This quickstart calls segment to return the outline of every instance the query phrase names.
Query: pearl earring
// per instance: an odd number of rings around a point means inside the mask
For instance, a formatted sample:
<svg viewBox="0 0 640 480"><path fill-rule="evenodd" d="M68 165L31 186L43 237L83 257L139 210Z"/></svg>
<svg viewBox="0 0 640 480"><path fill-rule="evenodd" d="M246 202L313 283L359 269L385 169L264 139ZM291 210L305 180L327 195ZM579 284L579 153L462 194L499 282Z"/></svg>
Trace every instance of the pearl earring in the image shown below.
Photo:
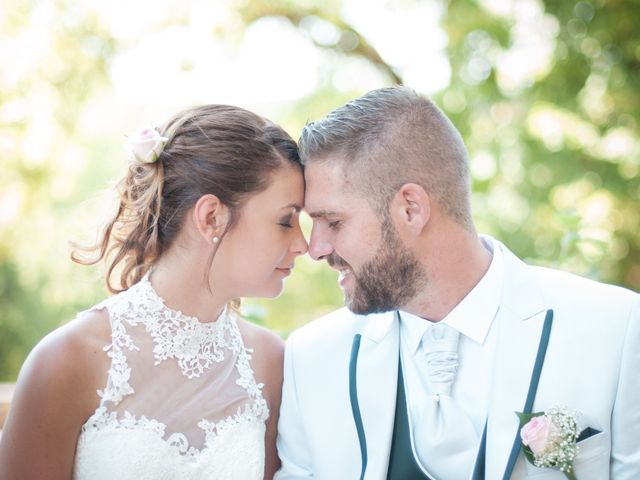
<svg viewBox="0 0 640 480"><path fill-rule="evenodd" d="M213 244L218 244L220 240L218 236L214 236L212 239Z"/></svg>

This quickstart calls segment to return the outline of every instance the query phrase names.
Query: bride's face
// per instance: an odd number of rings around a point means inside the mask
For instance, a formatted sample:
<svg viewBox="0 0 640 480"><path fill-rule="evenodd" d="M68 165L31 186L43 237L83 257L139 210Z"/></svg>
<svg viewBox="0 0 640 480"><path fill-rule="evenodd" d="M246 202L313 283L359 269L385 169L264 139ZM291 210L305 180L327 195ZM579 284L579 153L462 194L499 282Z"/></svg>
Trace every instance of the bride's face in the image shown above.
<svg viewBox="0 0 640 480"><path fill-rule="evenodd" d="M290 274L297 256L306 253L308 247L299 225L299 217L304 198L304 178L299 168L292 166L286 166L274 172L269 187L265 190L252 196L242 208L238 222L225 236L216 254L212 273L215 278L217 272L225 272L219 281L224 282L224 288L231 293L233 297L275 297L282 291L284 279Z"/></svg>

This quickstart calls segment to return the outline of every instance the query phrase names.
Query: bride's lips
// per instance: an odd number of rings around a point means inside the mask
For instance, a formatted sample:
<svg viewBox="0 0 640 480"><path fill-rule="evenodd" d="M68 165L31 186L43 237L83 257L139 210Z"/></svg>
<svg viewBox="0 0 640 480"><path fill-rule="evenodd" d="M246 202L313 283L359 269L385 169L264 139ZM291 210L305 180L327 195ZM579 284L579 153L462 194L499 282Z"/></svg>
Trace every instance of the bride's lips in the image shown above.
<svg viewBox="0 0 640 480"><path fill-rule="evenodd" d="M276 268L276 270L282 273L286 276L290 274L293 268L293 266L289 266L291 267L280 267Z"/></svg>

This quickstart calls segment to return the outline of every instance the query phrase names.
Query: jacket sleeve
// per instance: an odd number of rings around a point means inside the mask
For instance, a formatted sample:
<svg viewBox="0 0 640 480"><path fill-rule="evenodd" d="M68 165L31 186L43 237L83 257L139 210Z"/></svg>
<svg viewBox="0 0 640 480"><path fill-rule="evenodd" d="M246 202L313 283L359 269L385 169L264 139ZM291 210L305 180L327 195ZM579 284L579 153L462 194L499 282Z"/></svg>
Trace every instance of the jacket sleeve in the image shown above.
<svg viewBox="0 0 640 480"><path fill-rule="evenodd" d="M305 430L304 419L302 414L297 391L295 352L295 333L289 337L286 346L285 353L283 390L278 429L277 449L283 466L275 475L275 480L290 480L314 478L311 457L310 447Z"/></svg>
<svg viewBox="0 0 640 480"><path fill-rule="evenodd" d="M612 417L612 444L610 468L610 479L615 480L628 480L640 478L640 296L636 295L630 311L630 316L623 348L619 381Z"/></svg>

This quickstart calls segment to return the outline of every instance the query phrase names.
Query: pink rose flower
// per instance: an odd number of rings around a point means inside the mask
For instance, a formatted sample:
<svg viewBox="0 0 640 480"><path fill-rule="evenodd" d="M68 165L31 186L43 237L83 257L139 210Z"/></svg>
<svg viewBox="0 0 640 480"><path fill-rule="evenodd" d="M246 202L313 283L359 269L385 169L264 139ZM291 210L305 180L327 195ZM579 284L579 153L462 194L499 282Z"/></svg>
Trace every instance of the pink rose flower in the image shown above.
<svg viewBox="0 0 640 480"><path fill-rule="evenodd" d="M577 412L569 412L565 407L554 407L544 412L540 412L528 417L528 421L523 425L520 431L522 446L526 459L537 468L550 468L562 471L567 478L575 480L575 476L573 472L573 464L578 448L576 442L578 435ZM525 414L516 412L520 419L526 418Z"/></svg>
<svg viewBox="0 0 640 480"><path fill-rule="evenodd" d="M168 140L167 138L163 137L154 129L144 129L127 138L127 144L130 151L136 160L145 163L154 163L158 158L165 144Z"/></svg>
<svg viewBox="0 0 640 480"><path fill-rule="evenodd" d="M533 454L537 457L545 453L545 452L552 442L557 433L557 427L550 418L545 415L535 417L522 427L520 434L522 441L525 446L529 447Z"/></svg>

